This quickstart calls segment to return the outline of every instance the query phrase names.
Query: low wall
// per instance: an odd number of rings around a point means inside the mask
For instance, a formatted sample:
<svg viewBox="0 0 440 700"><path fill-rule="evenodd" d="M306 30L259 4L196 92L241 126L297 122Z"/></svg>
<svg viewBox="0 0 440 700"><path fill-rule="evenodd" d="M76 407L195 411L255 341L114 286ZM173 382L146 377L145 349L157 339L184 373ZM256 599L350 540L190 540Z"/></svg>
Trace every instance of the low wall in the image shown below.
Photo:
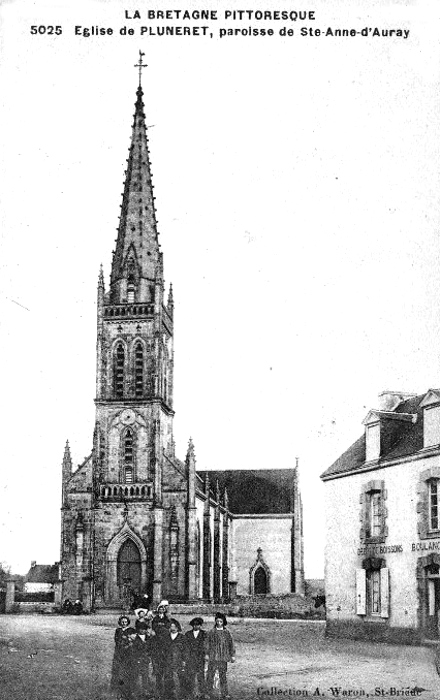
<svg viewBox="0 0 440 700"><path fill-rule="evenodd" d="M207 603L179 604L170 604L169 609L171 615L185 614L207 616L212 615L217 611L224 612L227 616L238 617L250 617L284 619L325 619L325 611L323 607L316 609L314 599L296 594L285 594L283 595L249 596L237 597L230 603L220 604Z"/></svg>
<svg viewBox="0 0 440 700"><path fill-rule="evenodd" d="M20 614L35 613L52 614L59 611L59 607L53 602L14 602L10 607L9 611L7 612Z"/></svg>

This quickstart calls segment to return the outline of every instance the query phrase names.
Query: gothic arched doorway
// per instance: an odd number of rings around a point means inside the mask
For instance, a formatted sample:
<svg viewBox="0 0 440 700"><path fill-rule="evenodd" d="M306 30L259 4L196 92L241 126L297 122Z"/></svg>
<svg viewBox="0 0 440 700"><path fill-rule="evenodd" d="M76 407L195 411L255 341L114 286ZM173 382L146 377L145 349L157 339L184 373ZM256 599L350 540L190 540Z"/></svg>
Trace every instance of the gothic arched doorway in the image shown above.
<svg viewBox="0 0 440 700"><path fill-rule="evenodd" d="M249 574L249 591L250 595L266 595L270 593L270 583L271 573L269 567L264 560L261 547L257 549L257 558L254 564L250 569Z"/></svg>
<svg viewBox="0 0 440 700"><path fill-rule="evenodd" d="M263 567L260 567L255 570L254 575L254 595L262 595L267 593L267 578L266 573Z"/></svg>
<svg viewBox="0 0 440 700"><path fill-rule="evenodd" d="M126 539L119 551L117 561L117 581L122 599L127 593L128 587L137 593L141 591L141 557L137 545L130 539Z"/></svg>

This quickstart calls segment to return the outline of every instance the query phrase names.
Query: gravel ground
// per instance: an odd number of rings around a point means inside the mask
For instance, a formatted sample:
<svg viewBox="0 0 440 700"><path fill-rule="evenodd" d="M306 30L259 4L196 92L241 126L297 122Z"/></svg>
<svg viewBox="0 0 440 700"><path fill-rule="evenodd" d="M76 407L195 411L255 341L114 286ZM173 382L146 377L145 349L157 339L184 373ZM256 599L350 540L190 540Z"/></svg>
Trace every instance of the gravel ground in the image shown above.
<svg viewBox="0 0 440 700"><path fill-rule="evenodd" d="M422 647L399 646L340 640L327 640L324 636L324 622L285 620L229 619L229 627L237 645L237 662L228 666L229 687L233 700L284 697L332 698L375 697L395 698L420 697L424 700L440 700L440 679L436 672L433 650ZM0 620L0 698L7 700L102 700L112 698L109 690L110 670L113 653L113 636L117 619L104 615L73 617L30 615L1 615ZM190 617L179 617L185 630Z"/></svg>

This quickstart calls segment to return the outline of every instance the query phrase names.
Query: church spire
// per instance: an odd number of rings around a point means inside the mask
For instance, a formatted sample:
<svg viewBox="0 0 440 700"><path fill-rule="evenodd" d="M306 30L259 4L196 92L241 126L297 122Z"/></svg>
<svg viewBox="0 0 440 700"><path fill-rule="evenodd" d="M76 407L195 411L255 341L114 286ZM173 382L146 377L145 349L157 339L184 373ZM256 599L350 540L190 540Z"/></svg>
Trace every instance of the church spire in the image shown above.
<svg viewBox="0 0 440 700"><path fill-rule="evenodd" d="M62 464L62 503L64 506L66 499L66 485L70 478L72 474L72 461L69 442L67 439L65 446Z"/></svg>
<svg viewBox="0 0 440 700"><path fill-rule="evenodd" d="M147 283L162 278L162 256L159 245L149 153L149 148L143 98L143 89L139 81L129 152L115 253L113 259L111 275L112 299L115 303L139 301L150 301L151 286ZM141 79L141 71L144 66L141 52L138 66Z"/></svg>

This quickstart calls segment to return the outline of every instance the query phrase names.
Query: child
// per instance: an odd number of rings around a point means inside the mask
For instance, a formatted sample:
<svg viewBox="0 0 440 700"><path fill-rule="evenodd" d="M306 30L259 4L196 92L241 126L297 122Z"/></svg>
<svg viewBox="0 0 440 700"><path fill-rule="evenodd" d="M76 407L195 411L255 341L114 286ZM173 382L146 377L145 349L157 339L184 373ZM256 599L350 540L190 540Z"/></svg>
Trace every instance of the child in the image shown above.
<svg viewBox="0 0 440 700"><path fill-rule="evenodd" d="M118 627L115 632L115 650L113 659L111 683L111 689L116 692L118 697L122 700L128 700L132 697L131 686L132 643L132 638L136 633L134 629L130 626L130 620L126 615L122 615L118 620Z"/></svg>
<svg viewBox="0 0 440 700"><path fill-rule="evenodd" d="M153 698L155 694L155 687L152 676L151 665L154 654L154 642L155 634L147 623L138 621L136 623L137 634L133 642L132 659L133 684L134 692L142 698Z"/></svg>
<svg viewBox="0 0 440 700"><path fill-rule="evenodd" d="M151 622L153 618L153 614L149 611L145 611L144 609L136 610L136 620L135 624L136 632L138 632L139 625L140 626L148 625L146 626L151 629Z"/></svg>
<svg viewBox="0 0 440 700"><path fill-rule="evenodd" d="M220 612L216 612L215 617L214 628L207 634L207 653L206 658L208 661L207 684L207 691L213 695L214 678L216 670L218 670L220 685L220 694L222 698L228 698L227 675L227 663L235 661L235 650L232 636L226 628L227 623L226 616Z"/></svg>
<svg viewBox="0 0 440 700"><path fill-rule="evenodd" d="M186 681L187 691L190 697L194 696L196 691L196 680L198 696L203 696L205 692L205 680L204 676L205 654L205 649L207 640L207 636L205 631L201 629L204 622L201 617L196 617L190 621L192 630L185 633L186 645Z"/></svg>
<svg viewBox="0 0 440 700"><path fill-rule="evenodd" d="M169 631L164 639L164 694L167 700L172 698L177 700L183 695L183 685L186 656L186 642L185 637L181 632L181 628L179 622L171 618Z"/></svg>
<svg viewBox="0 0 440 700"><path fill-rule="evenodd" d="M159 604L156 616L154 616L152 623L152 627L156 634L160 637L162 633L167 633L170 626L170 619L167 614L168 601L162 600Z"/></svg>
<svg viewBox="0 0 440 700"><path fill-rule="evenodd" d="M166 663L165 658L165 649L171 623L170 619L166 613L167 601L161 601L157 610L157 614L152 621L152 628L156 635L156 648L153 662L155 666L154 670L156 677L157 690L160 697L164 697L165 667Z"/></svg>

